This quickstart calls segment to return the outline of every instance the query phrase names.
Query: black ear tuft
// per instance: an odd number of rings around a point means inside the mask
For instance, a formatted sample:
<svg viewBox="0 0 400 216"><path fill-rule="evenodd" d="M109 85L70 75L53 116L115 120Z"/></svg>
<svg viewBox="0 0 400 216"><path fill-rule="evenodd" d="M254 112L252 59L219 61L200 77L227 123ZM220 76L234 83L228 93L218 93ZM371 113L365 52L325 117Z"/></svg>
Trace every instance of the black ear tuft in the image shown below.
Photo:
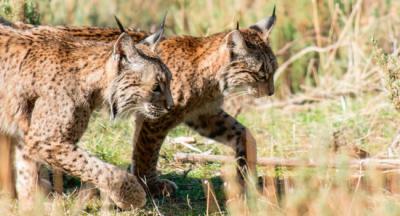
<svg viewBox="0 0 400 216"><path fill-rule="evenodd" d="M255 24L251 26L250 27L250 28L260 32L265 32L271 30L275 23L277 18L276 17L276 6L274 6L272 15L269 17L267 17L259 21Z"/></svg>
<svg viewBox="0 0 400 216"><path fill-rule="evenodd" d="M236 26L236 30L239 30L239 21L237 21Z"/></svg>
<svg viewBox="0 0 400 216"><path fill-rule="evenodd" d="M162 38L164 36L165 28L166 16L167 18L168 11L166 11L163 17L162 21L160 25L160 28L158 32L158 37L157 37L155 42L153 43L157 44L159 43L159 42Z"/></svg>
<svg viewBox="0 0 400 216"><path fill-rule="evenodd" d="M117 16L114 16L116 22L119 28L121 33L122 33L126 32L122 24L118 18Z"/></svg>
<svg viewBox="0 0 400 216"><path fill-rule="evenodd" d="M160 28L161 29L164 31L166 19L168 12L169 11L166 11L163 18L161 23Z"/></svg>
<svg viewBox="0 0 400 216"><path fill-rule="evenodd" d="M272 28L276 21L276 5L274 5L272 16L269 18L266 26L266 30L267 28L268 30Z"/></svg>

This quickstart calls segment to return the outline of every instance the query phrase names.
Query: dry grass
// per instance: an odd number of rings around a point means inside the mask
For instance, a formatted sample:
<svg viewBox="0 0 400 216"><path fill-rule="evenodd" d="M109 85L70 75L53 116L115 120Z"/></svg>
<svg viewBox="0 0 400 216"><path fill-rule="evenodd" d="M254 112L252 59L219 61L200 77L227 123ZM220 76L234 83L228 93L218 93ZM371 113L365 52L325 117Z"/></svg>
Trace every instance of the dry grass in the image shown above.
<svg viewBox="0 0 400 216"><path fill-rule="evenodd" d="M114 26L111 16L116 13L123 21L149 30L168 9L169 15L167 24L170 34L206 35L232 28L236 20L244 27L269 14L275 2L277 4L278 22L271 39L272 46L279 56L280 67L276 73L277 93L275 97L258 99L237 118L250 129L258 140L258 155L300 159L305 158L323 163L332 160L345 163L354 156L346 150L346 146L361 148L370 153L372 157L387 157L388 148L397 132L400 119L390 100L399 108L398 60L400 31L400 2L383 0L289 0L275 1L253 0L213 0L199 1L179 0L133 1L103 0L83 1L71 0L43 0L36 4L43 24L104 25ZM388 175L399 175L398 169L386 174L372 169L362 173L346 168L335 170L326 168L289 170L281 168L258 168L261 175L286 179L286 194L278 200L276 194L256 192L255 187L249 187L249 196L244 200L238 198L230 167L224 168L222 173L220 164L180 164L173 161L173 153L197 151L216 154L222 154L229 151L220 145L212 143L183 127L179 127L170 134L170 138L180 136L194 136L198 142L188 147L167 141L162 149L159 167L163 174L177 181L181 189L175 198L148 201L148 205L144 210L125 212L112 211L111 214L126 215L134 214L141 215L198 215L213 210L215 214L250 215L263 215L267 212L272 215L400 215L400 192L397 188L398 180L392 188ZM129 162L131 147L130 143L132 128L128 120L110 124L106 119L99 115L92 120L90 128L80 144L107 161L126 167ZM40 198L37 205L37 213L44 209L50 215L103 214L98 201L91 200L89 206L77 207L74 195L68 195L55 202L43 202ZM213 179L219 209L206 204L199 179ZM0 203L0 215L16 214L15 205L5 201ZM223 175L230 188L224 197L221 182L215 178ZM2 0L1 13L11 16L9 1ZM344 148L335 153L330 149L339 139Z"/></svg>

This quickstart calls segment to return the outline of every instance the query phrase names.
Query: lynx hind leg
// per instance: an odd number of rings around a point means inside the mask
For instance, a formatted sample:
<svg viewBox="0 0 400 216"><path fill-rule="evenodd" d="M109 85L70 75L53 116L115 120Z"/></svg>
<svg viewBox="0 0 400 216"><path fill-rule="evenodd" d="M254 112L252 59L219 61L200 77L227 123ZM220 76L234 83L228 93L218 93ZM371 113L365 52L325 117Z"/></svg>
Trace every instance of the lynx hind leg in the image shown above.
<svg viewBox="0 0 400 216"><path fill-rule="evenodd" d="M33 205L33 200L37 193L39 192L38 187L38 164L27 155L29 155L19 143L15 149L15 172L16 188L17 196L20 202L23 206L28 205Z"/></svg>
<svg viewBox="0 0 400 216"><path fill-rule="evenodd" d="M185 121L186 125L196 131L201 135L231 147L235 152L238 164L238 170L242 177L248 174L252 176L256 176L256 163L257 159L256 144L255 140L248 129L231 116L222 110L211 114L201 114Z"/></svg>

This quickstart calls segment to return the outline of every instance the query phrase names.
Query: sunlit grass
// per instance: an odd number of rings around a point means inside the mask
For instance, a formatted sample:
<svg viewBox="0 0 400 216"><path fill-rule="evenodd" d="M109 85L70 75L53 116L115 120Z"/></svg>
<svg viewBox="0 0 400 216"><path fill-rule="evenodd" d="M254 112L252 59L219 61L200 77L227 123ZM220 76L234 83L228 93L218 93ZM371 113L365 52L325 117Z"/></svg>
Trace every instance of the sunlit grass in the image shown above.
<svg viewBox="0 0 400 216"><path fill-rule="evenodd" d="M302 158L325 163L329 160L344 163L354 157L346 146L355 146L368 152L372 156L386 155L386 150L399 129L400 117L391 104L386 88L382 65L375 64L374 50L380 49L379 57L386 58L383 53L391 53L394 62L398 57L398 37L400 30L400 2L381 0L329 0L319 1L301 0L295 1L233 0L195 1L183 0L129 1L111 0L87 1L67 0L37 1L29 0L27 15L32 18L38 11L41 23L48 24L115 26L112 16L116 13L127 26L132 25L148 30L156 25L168 9L167 35L184 34L203 36L233 28L237 20L243 29L271 13L273 5L277 5L278 20L270 41L273 50L277 52L281 69L277 75L277 94L270 100L264 100L261 106L252 105L238 116L238 120L251 130L257 141L258 157ZM400 194L390 192L381 172L371 170L364 173L365 177L356 184L349 184L359 179L351 177L358 172L346 168L334 170L322 166L315 169L258 168L259 174L293 179L295 185L278 203L269 198L253 193L248 204L252 215L263 215L267 212L272 215L400 215ZM222 214L235 213L226 208L221 178L221 164L212 163L202 164L181 164L173 160L176 152L193 152L193 147L198 151L213 154L229 154L229 148L203 138L183 125L179 126L170 132L160 153L159 166L162 176L175 181L180 188L175 197L153 200L149 199L145 209L125 212L112 210L111 215L157 215L159 211L166 215L205 215L207 207L200 179L211 179L217 192ZM124 119L111 122L106 114L99 112L94 115L80 145L98 157L125 169L131 163L133 120ZM102 215L101 200L92 199L89 204L78 208L74 205L79 202L71 192L74 188L70 187L66 196L57 198L57 202L44 202L44 198L38 199L36 212L47 211L49 215L65 214ZM0 14L15 20L13 1L1 0ZM0 215L17 214L14 202L2 201L0 205ZM197 140L191 145L192 149L173 141L175 137L192 136ZM336 138L346 144L339 152L333 153L332 148ZM297 97L304 97L313 99L300 105L291 104L290 100ZM266 108L259 107L281 101L288 102L285 106ZM71 184L79 187L76 178ZM300 53L298 59L290 59Z"/></svg>
<svg viewBox="0 0 400 216"><path fill-rule="evenodd" d="M375 101L389 96L381 94L375 94L354 98L345 98L347 105L344 111L342 99L326 101L302 109L290 108L286 109L248 110L238 117L243 123L252 130L258 141L258 149L259 157L305 158L323 162L332 157L344 163L351 158L345 151L333 156L330 149L333 142L333 133L338 130L343 130L343 136L349 144L358 146L374 155L384 153L396 132L399 121L395 119L397 115L389 100L384 99L379 104ZM330 210L335 214L347 212L346 208L335 207L331 202L345 203L353 200L353 206L350 212L366 213L372 210L376 212L398 211L400 207L396 195L385 192L382 185L380 173L372 172L365 177L373 182L372 191L367 191L363 188L356 189L348 184L349 178L354 172L348 169L334 171L323 167L316 169L299 169L292 171L284 169L280 171L259 167L259 173L271 176L280 175L295 179L295 188L287 193L282 206L278 207L268 202L265 207L276 214L301 211L301 208L311 208L315 214L329 213ZM163 146L159 166L163 176L177 182L181 189L175 198L155 200L159 208L166 213L178 207L181 211L178 215L189 215L195 212L204 212L205 208L204 195L202 191L200 179L214 178L220 176L221 164L182 164L174 162L173 155L178 152L193 152L180 144L169 142L175 137L191 135L195 137L197 142L193 146L203 151L214 149L213 154L225 154L229 152L227 147L215 143L211 144L205 139L188 131L185 127L179 127L171 132ZM131 129L130 120L120 120L116 122L110 122L106 116L97 114L91 122L90 127L81 145L105 160L124 167L130 163L130 155L131 147L129 142ZM142 213L149 212L156 213L154 207L149 200L147 207ZM370 202L374 202L365 210L356 210ZM216 190L222 194L222 186L216 181ZM257 197L258 202L266 202L264 197ZM196 209L187 204L189 198ZM99 207L91 210L97 212Z"/></svg>

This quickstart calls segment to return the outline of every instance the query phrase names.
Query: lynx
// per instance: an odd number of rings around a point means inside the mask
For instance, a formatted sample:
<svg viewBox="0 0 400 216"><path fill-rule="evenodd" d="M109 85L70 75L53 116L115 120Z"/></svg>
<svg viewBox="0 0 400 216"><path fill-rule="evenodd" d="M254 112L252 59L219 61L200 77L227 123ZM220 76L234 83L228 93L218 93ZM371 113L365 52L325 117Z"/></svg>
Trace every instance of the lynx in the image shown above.
<svg viewBox="0 0 400 216"><path fill-rule="evenodd" d="M272 15L245 29L236 29L215 34L205 37L181 36L173 36L161 41L156 51L169 68L174 76L171 86L175 107L167 114L156 120L143 120L142 127L135 131L133 144L134 148L132 159L132 173L146 180L146 185L152 194L157 195L171 193L178 188L169 180L159 178L156 170L161 145L170 130L183 123L204 136L215 140L233 148L236 153L240 174L247 170L255 173L256 152L255 141L249 130L221 108L224 98L228 98L231 92L246 88L253 94L260 96L274 94L274 73L278 66L276 58L269 44L269 37L276 21L275 8ZM94 41L114 41L121 30L110 28L83 27L65 27L27 26L21 23L16 23L14 27L25 29L32 32L45 32L52 34L68 35L80 39ZM150 34L130 29L125 29L134 41L139 41Z"/></svg>
<svg viewBox="0 0 400 216"><path fill-rule="evenodd" d="M125 116L134 113L152 121L166 114L174 106L170 91L171 73L156 54L152 51L158 43L158 39L148 46L143 44L135 44L127 33L121 33L113 44L98 42L81 41L55 35L33 33L0 25L0 101L0 133L13 137L19 141L16 150L16 168L17 194L20 199L31 201L37 182L37 162L43 162L93 184L108 195L121 208L140 207L145 204L145 192L135 176L110 164L106 163L91 155L76 145L87 127L90 116L94 109L103 106L109 107L111 117Z"/></svg>

